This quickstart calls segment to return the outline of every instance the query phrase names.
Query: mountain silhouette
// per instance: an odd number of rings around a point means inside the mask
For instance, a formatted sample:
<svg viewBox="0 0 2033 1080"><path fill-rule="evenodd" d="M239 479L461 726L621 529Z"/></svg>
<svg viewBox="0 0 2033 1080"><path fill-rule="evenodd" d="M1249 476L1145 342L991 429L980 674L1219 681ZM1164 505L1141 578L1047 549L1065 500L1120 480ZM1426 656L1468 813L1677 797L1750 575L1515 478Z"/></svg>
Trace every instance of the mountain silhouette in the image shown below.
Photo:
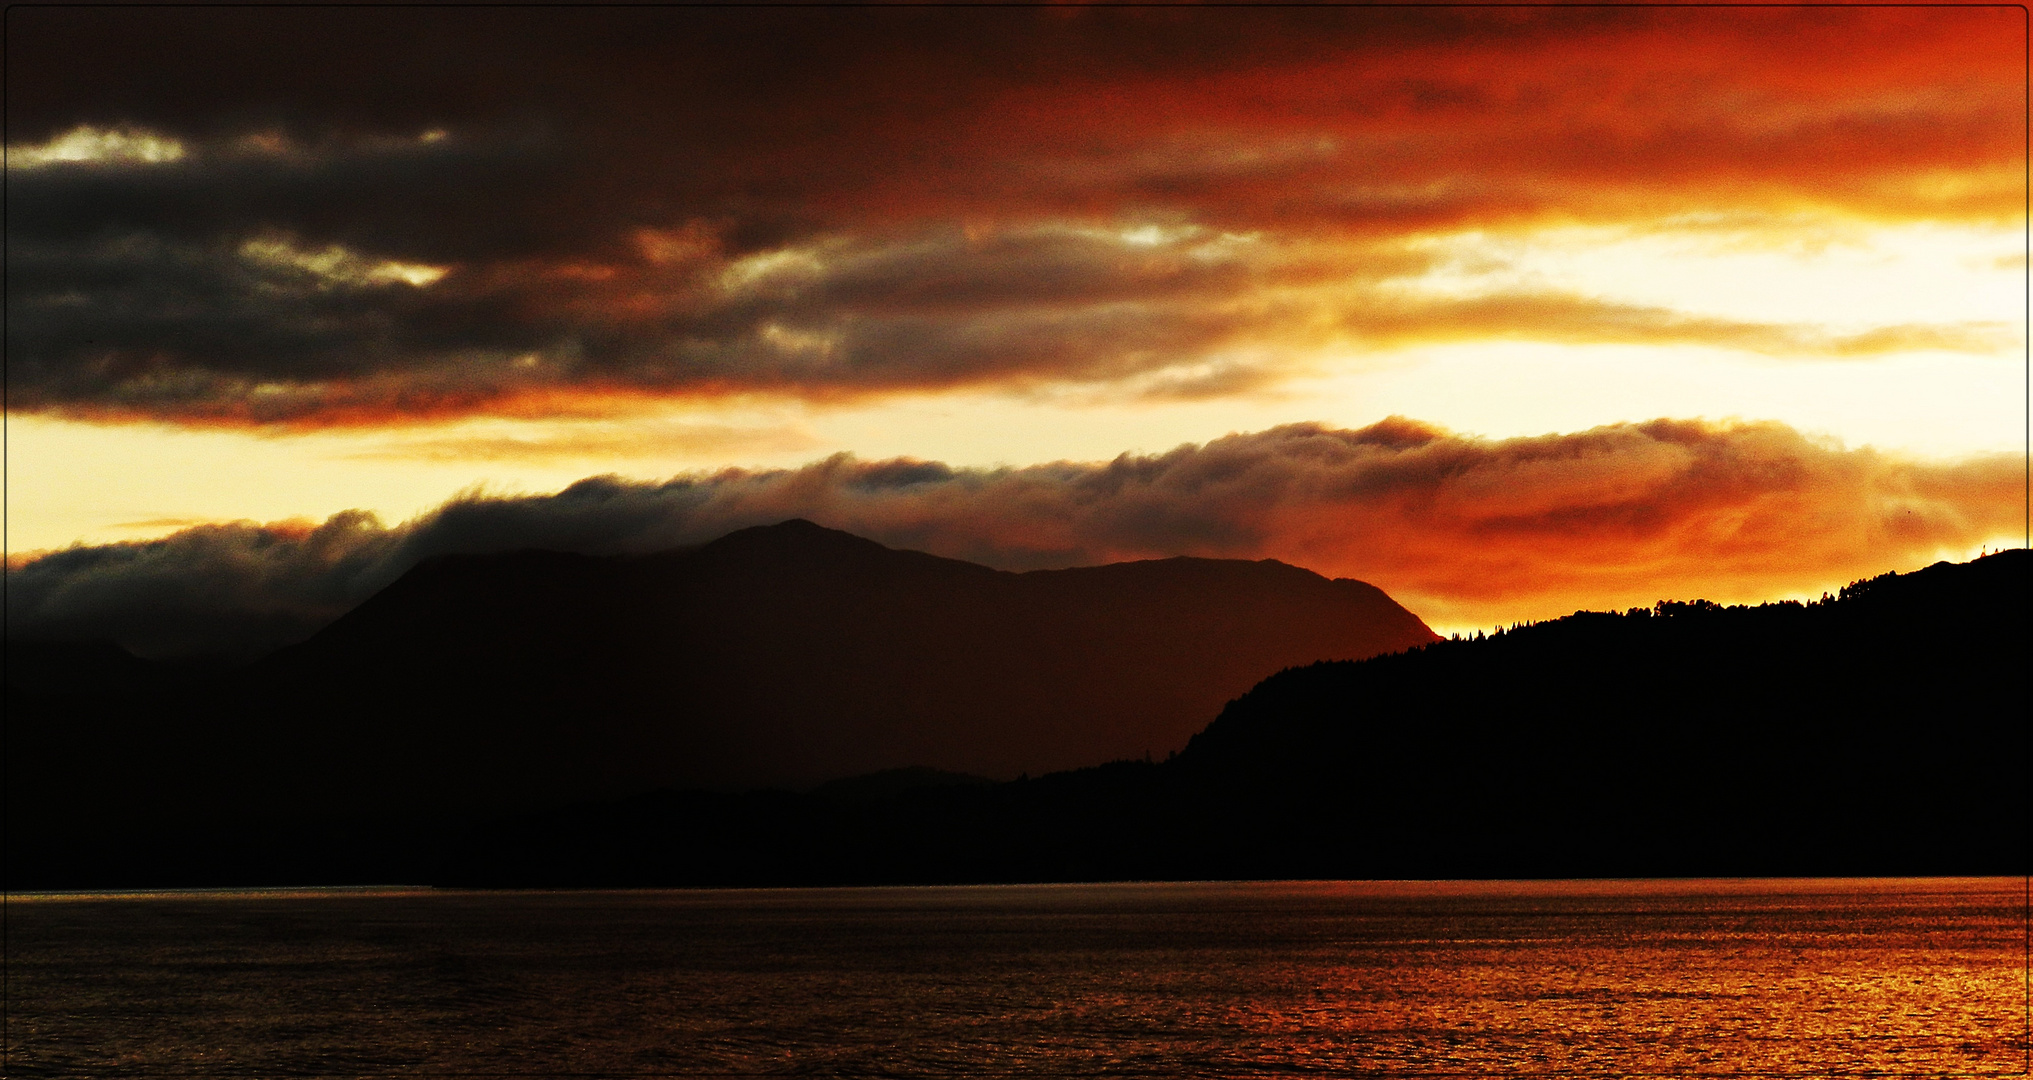
<svg viewBox="0 0 2033 1080"><path fill-rule="evenodd" d="M535 551L432 558L308 640L234 672L203 680L145 680L103 649L74 648L72 662L9 674L11 800L21 852L105 884L82 864L197 868L253 865L230 852L264 851L270 871L320 875L376 865L387 851L495 815L666 788L796 788L887 769L917 768L998 780L1176 751L1226 703L1272 672L1325 659L1356 659L1437 641L1421 621L1374 587L1277 563L1181 558L1018 574L906 551L794 519L677 552L602 557ZM73 672L116 671L133 692L83 693ZM81 810L57 814L38 795Z"/></svg>
<svg viewBox="0 0 2033 1080"><path fill-rule="evenodd" d="M1018 576L902 551L793 522L680 553L605 559L532 552L433 561L304 645L227 676L167 675L85 646L8 685L8 878L10 888L425 881L464 886L794 885L1135 879L2020 874L2033 867L2028 711L2033 556L2022 550L1859 581L1822 602L1723 607L1704 600L1573 616L1469 640L1434 641L1389 654L1295 665L1248 650L1295 626L1341 627L1335 609L1401 611L1370 589L1274 564L1173 560ZM1164 753L1145 700L1241 660L1276 671L1221 706L1177 754ZM1083 687L1095 712L1084 768L970 767L965 753L1073 729L1037 721ZM721 782L776 760L780 786ZM908 742L941 720L974 740ZM816 786L791 782L822 757L840 770ZM886 712L864 708L901 688L930 688Z"/></svg>
<svg viewBox="0 0 2033 1080"><path fill-rule="evenodd" d="M2029 661L2033 656L2033 554L2020 550L1858 582L1827 601L1727 608L1700 600L1614 614L1588 612L1471 641L1451 640L1405 653L1283 670L1232 703L1179 756L1161 763L1130 761L986 787L920 786L847 807L808 796L668 792L492 823L468 835L442 865L440 881L471 885L787 885L1140 879L2024 874L2033 867Z"/></svg>

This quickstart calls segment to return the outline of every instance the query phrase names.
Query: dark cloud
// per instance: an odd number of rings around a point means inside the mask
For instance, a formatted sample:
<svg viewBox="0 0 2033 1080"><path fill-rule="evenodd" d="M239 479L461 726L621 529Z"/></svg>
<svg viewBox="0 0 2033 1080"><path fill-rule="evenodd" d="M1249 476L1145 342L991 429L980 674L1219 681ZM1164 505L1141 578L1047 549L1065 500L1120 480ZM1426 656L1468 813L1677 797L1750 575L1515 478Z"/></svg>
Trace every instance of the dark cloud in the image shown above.
<svg viewBox="0 0 2033 1080"><path fill-rule="evenodd" d="M825 396L1053 381L1112 383L1125 392L1178 396L1219 394L1279 378L1325 347L1386 348L1420 342L1517 338L1576 343L1692 343L1787 357L1841 357L1925 347L1989 352L2009 327L1903 325L1839 336L1815 328L1696 316L1566 294L1526 293L1454 300L1394 287L1434 261L1396 242L1299 243L1177 225L919 231L876 239L827 238L747 256L731 256L720 232L695 222L679 230L637 230L635 261L619 264L525 262L481 269L433 266L269 232L202 248L132 233L72 246L17 244L10 404L88 419L172 418L186 423L318 425L395 423L482 411L519 415L616 413L638 398L760 391Z"/></svg>
<svg viewBox="0 0 2033 1080"><path fill-rule="evenodd" d="M1701 596L1731 602L1818 591L1889 569L1909 569L2024 528L2024 461L2008 455L1932 464L1822 444L1782 425L1659 420L1535 438L1484 441L1396 418L1356 431L1301 424L1112 461L979 470L911 460L862 462L842 454L798 469L690 475L655 484L594 477L547 496L462 495L425 517L389 529L355 512L316 526L205 525L155 541L80 547L19 560L8 570L9 633L19 636L109 637L141 652L250 651L303 637L432 554L537 548L594 553L644 552L700 543L737 528L801 517L901 546L1018 570L1178 555L1278 559L1379 585L1430 621L1490 623Z"/></svg>
<svg viewBox="0 0 2033 1080"><path fill-rule="evenodd" d="M10 403L89 418L252 424L388 423L463 413L568 411L600 396L760 390L821 395L1037 380L1231 386L1262 378L1223 358L1241 342L1301 356L1321 322L1347 322L1356 342L1461 331L1489 312L1395 308L1369 287L1422 268L1405 239L1423 232L1578 221L1643 222L1678 213L1822 211L1899 219L2014 219L2023 211L2023 30L2014 12L1988 9L890 9L886 8L16 8L8 18ZM1704 326L1672 314L1555 305L1524 295L1494 332L1562 340L1691 340L1771 351L1845 354L1927 337L1968 344L1956 328L1829 342L1809 328ZM340 259L350 279L250 256L250 243ZM441 267L443 279L412 285L374 267Z"/></svg>

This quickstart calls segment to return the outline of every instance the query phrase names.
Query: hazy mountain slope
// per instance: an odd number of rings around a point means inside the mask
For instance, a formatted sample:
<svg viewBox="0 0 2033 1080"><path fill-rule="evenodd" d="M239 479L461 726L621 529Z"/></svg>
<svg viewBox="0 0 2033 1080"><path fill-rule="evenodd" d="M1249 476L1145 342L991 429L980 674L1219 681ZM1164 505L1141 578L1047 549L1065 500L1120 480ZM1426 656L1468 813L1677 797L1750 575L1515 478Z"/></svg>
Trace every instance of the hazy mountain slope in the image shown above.
<svg viewBox="0 0 2033 1080"><path fill-rule="evenodd" d="M907 765L999 778L1175 751L1229 700L1281 667L1415 646L1435 639L1426 626L1375 588L1275 563L1177 559L1021 575L886 547L802 521L736 533L696 549L645 556L594 557L534 551L431 559L306 642L223 678L82 710L61 694L23 699L24 724L61 714L61 736L30 736L23 747L62 746L23 790L79 785L97 805L125 805L142 827L185 839L228 834L278 852L351 844L366 866L380 847L503 812L674 786L800 785ZM106 791L95 775L141 776Z"/></svg>
<svg viewBox="0 0 2033 1080"><path fill-rule="evenodd" d="M447 861L444 881L493 884L786 884L1142 878L2018 874L2032 866L2028 705L2033 696L2033 555L2020 551L1857 583L1833 603L1731 608L1669 603L1639 615L1581 614L1483 640L1441 643L1411 653L1283 671L1232 704L1172 762L1125 763L986 788L925 788L850 807L787 796L766 802L680 792L495 824L473 834Z"/></svg>
<svg viewBox="0 0 2033 1080"><path fill-rule="evenodd" d="M729 786L807 783L889 767L923 765L1000 778L1176 749L1228 700L1280 667L1409 648L1435 639L1427 627L1376 589L1279 564L1183 559L1016 575L881 545L798 521L739 532L690 552L607 559L539 553L436 559L307 642L258 665L250 678L276 699L316 686L332 697L309 708L338 727L379 722L392 736L427 726L456 741L542 737L558 744L542 756L547 772L578 759L630 781Z"/></svg>

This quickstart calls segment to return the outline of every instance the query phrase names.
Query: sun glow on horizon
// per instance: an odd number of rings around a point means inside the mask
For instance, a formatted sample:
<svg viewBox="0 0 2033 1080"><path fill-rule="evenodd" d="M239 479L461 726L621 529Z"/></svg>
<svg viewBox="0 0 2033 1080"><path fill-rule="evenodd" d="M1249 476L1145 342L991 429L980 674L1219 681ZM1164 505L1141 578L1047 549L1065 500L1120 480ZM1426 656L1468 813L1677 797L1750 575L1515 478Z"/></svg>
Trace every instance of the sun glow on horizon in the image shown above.
<svg viewBox="0 0 2033 1080"><path fill-rule="evenodd" d="M37 10L9 51L28 93L9 103L8 555L369 513L400 531L467 493L655 502L681 488L709 510L677 531L792 512L1009 565L1183 553L1268 557L1380 583L1445 632L1704 591L1726 603L1770 599L2024 537L2028 401L2024 14L1980 8L1524 9L839 9L818 25L758 9L541 9L482 34L454 13L417 13L413 37L375 14ZM102 18L196 50L188 63L104 51ZM555 109L537 117L497 90L501 52ZM275 38L238 38L205 21L273 18ZM271 55L310 57L283 79Z"/></svg>

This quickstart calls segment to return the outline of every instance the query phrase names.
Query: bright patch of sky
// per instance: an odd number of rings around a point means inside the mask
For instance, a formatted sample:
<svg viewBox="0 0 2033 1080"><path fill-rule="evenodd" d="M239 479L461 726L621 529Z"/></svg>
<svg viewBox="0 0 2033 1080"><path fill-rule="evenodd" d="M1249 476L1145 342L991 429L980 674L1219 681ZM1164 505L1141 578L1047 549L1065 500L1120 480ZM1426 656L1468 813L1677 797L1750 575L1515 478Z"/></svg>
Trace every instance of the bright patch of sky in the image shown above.
<svg viewBox="0 0 2033 1080"><path fill-rule="evenodd" d="M822 403L753 396L668 404L616 419L477 419L394 430L334 430L285 436L147 425L97 426L20 415L8 418L11 551L162 535L189 520L320 518L347 508L369 509L394 523L477 483L506 491L551 491L598 472L649 480L728 467L793 467L841 450L871 459L906 456L968 466L1105 459L1307 420L1357 428L1395 414L1490 438L1569 432L1655 417L1776 420L1843 444L1943 459L2024 448L2028 398L2023 346L2025 252L2020 232L1969 227L1722 229L1690 225L1662 231L1564 229L1526 235L1461 235L1429 241L1446 257L1441 269L1400 287L1455 295L1554 290L1705 316L1851 332L1889 325L1995 325L2008 347L1992 353L1913 351L1858 357L1788 360L1704 346L1480 341L1414 345L1386 352L1268 350L1279 355L1238 355L1244 368L1271 364L1292 374L1282 380L1220 389L1221 370L1206 371L1208 393L1141 395L1104 387L985 388ZM240 248L248 261L327 285L432 284L445 270L264 237ZM773 252L735 264L730 285L753 288L810 270L820 252ZM1120 236L1127 244L1183 239L1164 232Z"/></svg>
<svg viewBox="0 0 2033 1080"><path fill-rule="evenodd" d="M1660 229L1558 229L1519 235L1470 233L1436 238L1424 243L1444 260L1435 272L1399 283L1403 288L1452 296L1477 296L1511 292L1561 292L1703 316L1782 324L1810 324L1841 334L1900 324L1998 323L2014 331L2010 351L2017 355L2024 310L2024 235L2018 228L1974 228L1928 224L1893 227L1804 222L1733 228L1705 227L1689 222Z"/></svg>

